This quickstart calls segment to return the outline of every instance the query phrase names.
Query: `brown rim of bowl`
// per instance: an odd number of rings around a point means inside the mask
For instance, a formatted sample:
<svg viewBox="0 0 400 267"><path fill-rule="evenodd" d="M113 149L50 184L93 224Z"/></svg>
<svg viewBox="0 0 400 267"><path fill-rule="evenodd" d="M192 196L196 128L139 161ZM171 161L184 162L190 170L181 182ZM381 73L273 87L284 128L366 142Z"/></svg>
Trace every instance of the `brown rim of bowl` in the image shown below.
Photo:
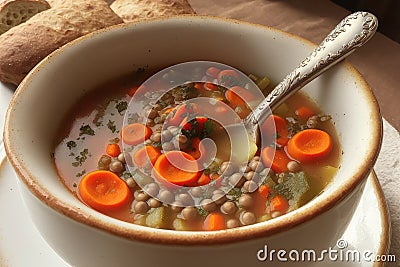
<svg viewBox="0 0 400 267"><path fill-rule="evenodd" d="M353 66L346 62L344 64L360 83L372 111L373 129L371 147L358 171L341 187L337 189L327 197L305 210L296 210L296 217L291 213L268 222L255 224L234 229L207 232L201 231L182 232L171 230L155 229L123 222L115 219L110 223L89 215L83 211L64 202L51 194L44 185L39 184L37 180L24 165L20 158L12 152L13 148L11 137L10 119L12 115L12 103L24 92L35 75L52 57L56 56L69 47L107 32L111 30L138 27L149 24L167 21L209 21L221 23L242 25L246 27L256 27L263 30L273 31L279 34L294 38L310 46L310 50L316 46L312 42L293 34L262 25L234 20L209 16L187 15L182 15L158 19L144 20L132 23L118 25L89 34L71 42L49 55L34 68L21 83L15 93L6 114L4 137L6 152L10 162L20 178L34 195L51 208L79 222L124 238L158 244L193 245L213 245L236 242L269 236L292 228L305 222L329 210L345 197L368 176L377 158L382 139L382 123L378 103L371 90L361 75Z"/></svg>
<svg viewBox="0 0 400 267"><path fill-rule="evenodd" d="M378 203L382 225L382 231L380 239L380 246L377 251L375 255L388 255L390 247L390 241L391 231L389 211L383 190L379 182L379 180L375 172L376 171L372 171L370 176L372 184L376 193L376 196L378 200ZM372 265L375 267L381 267L385 265L385 262L376 262Z"/></svg>

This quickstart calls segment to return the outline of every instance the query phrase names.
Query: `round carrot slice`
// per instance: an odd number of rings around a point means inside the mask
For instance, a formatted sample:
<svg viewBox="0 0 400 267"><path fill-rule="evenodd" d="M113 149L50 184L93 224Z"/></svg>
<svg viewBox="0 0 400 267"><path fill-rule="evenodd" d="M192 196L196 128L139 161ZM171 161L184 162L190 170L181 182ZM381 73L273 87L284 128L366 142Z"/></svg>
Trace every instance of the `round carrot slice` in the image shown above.
<svg viewBox="0 0 400 267"><path fill-rule="evenodd" d="M103 212L107 212L119 209L128 204L132 198L132 194L126 183L122 179L112 172L103 170L99 170L88 173L80 182L78 188L79 194L84 203L96 210Z"/></svg>
<svg viewBox="0 0 400 267"><path fill-rule="evenodd" d="M139 144L143 142L151 136L152 132L151 128L143 124L139 123L133 123L126 126L122 129L121 135L123 142L129 145L135 145Z"/></svg>
<svg viewBox="0 0 400 267"><path fill-rule="evenodd" d="M168 151L160 156L157 160L154 165L154 173L155 177L163 181L163 180L176 185L185 186L196 186L197 180L202 172L199 172L199 167L194 157L185 152L181 151ZM168 158L177 163L180 168L172 164L168 159Z"/></svg>
<svg viewBox="0 0 400 267"><path fill-rule="evenodd" d="M320 159L328 154L331 150L332 146L332 142L331 138L329 134L321 130L315 129L307 129L297 133L289 140L287 148L289 155L295 159L301 162L311 162Z"/></svg>
<svg viewBox="0 0 400 267"><path fill-rule="evenodd" d="M286 153L283 149L275 150L274 148L270 147L265 147L261 152L261 160L265 167L267 167L271 168L274 172L279 173L285 172L288 171L287 166L288 162L291 162L290 158L286 155Z"/></svg>
<svg viewBox="0 0 400 267"><path fill-rule="evenodd" d="M133 160L138 167L143 168L147 166L150 162L153 166L157 159L161 154L161 150L157 148L152 146L144 146L135 152L133 156Z"/></svg>

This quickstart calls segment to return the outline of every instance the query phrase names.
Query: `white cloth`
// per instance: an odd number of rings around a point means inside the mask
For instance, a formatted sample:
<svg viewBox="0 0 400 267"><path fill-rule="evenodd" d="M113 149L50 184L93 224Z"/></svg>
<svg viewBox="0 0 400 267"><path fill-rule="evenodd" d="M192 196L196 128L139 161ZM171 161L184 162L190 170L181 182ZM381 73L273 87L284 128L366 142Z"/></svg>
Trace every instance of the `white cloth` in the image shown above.
<svg viewBox="0 0 400 267"><path fill-rule="evenodd" d="M383 124L384 130L382 148L374 169L382 186L387 202L389 209L391 220L391 231L392 233L390 254L395 254L397 261L397 263L388 264L387 266L399 266L400 256L400 133L395 129L384 119Z"/></svg>

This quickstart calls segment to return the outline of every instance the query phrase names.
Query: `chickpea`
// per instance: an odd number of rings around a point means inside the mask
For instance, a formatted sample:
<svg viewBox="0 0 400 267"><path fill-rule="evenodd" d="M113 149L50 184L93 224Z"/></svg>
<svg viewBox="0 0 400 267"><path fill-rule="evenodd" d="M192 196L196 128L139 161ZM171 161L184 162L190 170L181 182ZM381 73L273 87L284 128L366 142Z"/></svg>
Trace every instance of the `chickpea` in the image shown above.
<svg viewBox="0 0 400 267"><path fill-rule="evenodd" d="M147 114L147 118L150 119L154 119L156 116L157 118L158 112L154 109L150 109Z"/></svg>
<svg viewBox="0 0 400 267"><path fill-rule="evenodd" d="M242 191L247 193L251 193L257 190L258 186L258 185L255 181L251 180L250 181L246 181L243 186L242 189Z"/></svg>
<svg viewBox="0 0 400 267"><path fill-rule="evenodd" d="M260 161L256 160L253 159L249 164L249 166L253 171L257 172L261 172L264 168L263 164Z"/></svg>
<svg viewBox="0 0 400 267"><path fill-rule="evenodd" d="M129 188L135 188L137 185L135 180L131 177L130 177L126 179L126 184L127 184Z"/></svg>
<svg viewBox="0 0 400 267"><path fill-rule="evenodd" d="M147 201L150 197L147 193L143 192L139 192L135 197L136 200L139 201Z"/></svg>
<svg viewBox="0 0 400 267"><path fill-rule="evenodd" d="M109 168L109 166L112 160L110 156L106 155L102 155L99 160L98 163L98 169L103 170L108 170Z"/></svg>
<svg viewBox="0 0 400 267"><path fill-rule="evenodd" d="M291 161L287 163L287 169L291 172L299 172L301 169L301 165L296 161Z"/></svg>
<svg viewBox="0 0 400 267"><path fill-rule="evenodd" d="M187 206L188 205L193 205L194 203L194 201L192 197L187 193L182 193L178 195L177 194L176 200L180 201L183 205Z"/></svg>
<svg viewBox="0 0 400 267"><path fill-rule="evenodd" d="M237 211L237 207L235 203L231 201L226 201L226 202L222 204L220 210L221 208L221 212L225 213L223 214L227 214L229 215L233 214Z"/></svg>
<svg viewBox="0 0 400 267"><path fill-rule="evenodd" d="M203 190L199 187L194 187L190 189L190 193L191 193L193 197L199 197L203 194Z"/></svg>
<svg viewBox="0 0 400 267"><path fill-rule="evenodd" d="M149 119L146 120L146 125L150 127L152 127L156 125L157 124L153 121L155 120Z"/></svg>
<svg viewBox="0 0 400 267"><path fill-rule="evenodd" d="M152 208L156 208L161 206L163 204L160 201L154 198L150 198L147 202L150 207Z"/></svg>
<svg viewBox="0 0 400 267"><path fill-rule="evenodd" d="M192 220L196 218L198 214L196 208L192 207L185 207L181 212L182 218L185 220Z"/></svg>
<svg viewBox="0 0 400 267"><path fill-rule="evenodd" d="M239 197L238 202L239 206L240 206L246 209L251 208L254 203L253 197L251 195L247 194L243 194Z"/></svg>
<svg viewBox="0 0 400 267"><path fill-rule="evenodd" d="M251 180L253 177L255 173L255 172L251 170L251 171L248 172L244 174L245 179L247 180Z"/></svg>
<svg viewBox="0 0 400 267"><path fill-rule="evenodd" d="M125 168L122 162L118 160L114 160L110 163L109 167L110 171L114 172L115 173L119 173L123 172Z"/></svg>
<svg viewBox="0 0 400 267"><path fill-rule="evenodd" d="M182 211L184 207L183 206L182 202L178 201L176 201L171 204L171 209L173 212L177 212L178 213Z"/></svg>
<svg viewBox="0 0 400 267"><path fill-rule="evenodd" d="M245 180L243 176L241 176L243 175L239 173L235 173L233 174L229 177L229 181L230 185L234 186L238 188L242 186L244 184L244 180Z"/></svg>
<svg viewBox="0 0 400 267"><path fill-rule="evenodd" d="M148 195L153 196L157 196L159 192L159 186L155 183L150 183L145 186L144 190Z"/></svg>
<svg viewBox="0 0 400 267"><path fill-rule="evenodd" d="M211 212L215 210L216 210L217 206L215 202L214 202L210 199L203 199L200 203L202 209L207 210L205 211Z"/></svg>
<svg viewBox="0 0 400 267"><path fill-rule="evenodd" d="M230 229L235 228L240 226L240 221L237 219L229 219L226 223L227 228Z"/></svg>
<svg viewBox="0 0 400 267"><path fill-rule="evenodd" d="M170 191L163 189L165 190L160 190L158 197L160 201L164 202L165 203L171 203L174 199L174 195Z"/></svg>
<svg viewBox="0 0 400 267"><path fill-rule="evenodd" d="M240 220L243 225L248 225L256 223L257 218L253 212L246 211L240 214Z"/></svg>
<svg viewBox="0 0 400 267"><path fill-rule="evenodd" d="M171 142L164 142L162 145L163 150L166 151L170 151L175 149L175 147L173 143Z"/></svg>
<svg viewBox="0 0 400 267"><path fill-rule="evenodd" d="M117 158L120 162L125 163L126 163L126 157L128 156L124 155L127 153L120 153Z"/></svg>
<svg viewBox="0 0 400 267"><path fill-rule="evenodd" d="M139 214L143 214L147 213L147 212L150 208L148 204L144 201L138 201L134 206L134 211Z"/></svg>
<svg viewBox="0 0 400 267"><path fill-rule="evenodd" d="M306 123L307 127L310 128L317 128L319 123L318 116L314 116L316 115L309 117Z"/></svg>
<svg viewBox="0 0 400 267"><path fill-rule="evenodd" d="M162 133L162 140L165 142L167 142L171 140L173 136L170 130L164 130Z"/></svg>
<svg viewBox="0 0 400 267"><path fill-rule="evenodd" d="M224 176L229 176L233 174L234 172L234 167L232 163L228 161L227 162L223 162L220 167L220 170L221 174L226 175Z"/></svg>
<svg viewBox="0 0 400 267"><path fill-rule="evenodd" d="M217 205L221 205L227 201L227 198L224 193L220 194L213 194L212 199Z"/></svg>
<svg viewBox="0 0 400 267"><path fill-rule="evenodd" d="M150 136L150 140L156 143L162 142L161 141L161 133L159 132L155 132Z"/></svg>

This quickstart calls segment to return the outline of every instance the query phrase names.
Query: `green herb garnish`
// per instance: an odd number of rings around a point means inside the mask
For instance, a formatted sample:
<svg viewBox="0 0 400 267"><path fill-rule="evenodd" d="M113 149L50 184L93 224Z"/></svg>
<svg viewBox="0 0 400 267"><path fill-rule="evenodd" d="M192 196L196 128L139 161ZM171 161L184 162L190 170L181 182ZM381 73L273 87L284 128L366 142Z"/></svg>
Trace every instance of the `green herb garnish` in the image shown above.
<svg viewBox="0 0 400 267"><path fill-rule="evenodd" d="M117 103L115 107L119 113L119 114L123 114L121 113L126 110L128 106L128 103L125 101L121 101Z"/></svg>
<svg viewBox="0 0 400 267"><path fill-rule="evenodd" d="M68 141L66 144L69 149L71 150L71 149L76 147L77 145L75 141Z"/></svg>
<svg viewBox="0 0 400 267"><path fill-rule="evenodd" d="M115 121L113 121L109 120L107 124L108 130L109 128L111 132L114 133L116 132L116 128Z"/></svg>
<svg viewBox="0 0 400 267"><path fill-rule="evenodd" d="M94 130L87 124L86 125L82 125L80 128L80 131L79 136L86 135L94 136L95 134Z"/></svg>

